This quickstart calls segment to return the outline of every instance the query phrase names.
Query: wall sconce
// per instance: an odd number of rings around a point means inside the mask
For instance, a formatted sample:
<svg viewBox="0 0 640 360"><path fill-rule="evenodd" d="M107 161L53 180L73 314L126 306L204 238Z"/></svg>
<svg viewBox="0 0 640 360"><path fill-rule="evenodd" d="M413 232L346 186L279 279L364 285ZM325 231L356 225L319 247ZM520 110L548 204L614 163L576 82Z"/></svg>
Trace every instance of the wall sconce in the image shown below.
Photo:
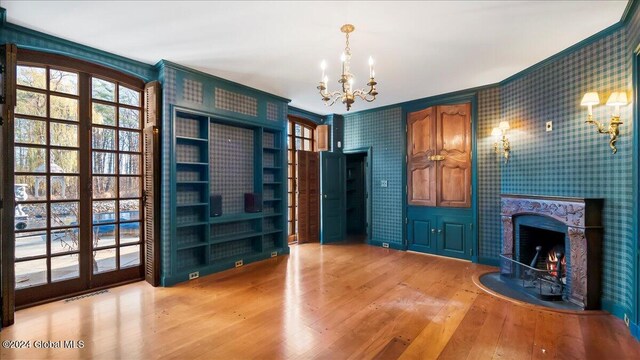
<svg viewBox="0 0 640 360"><path fill-rule="evenodd" d="M498 127L492 129L492 135L495 139L494 146L494 150L496 154L499 154L500 142L501 144L502 150L505 161L505 165L508 162L510 150L510 143L506 135L507 130L510 128L508 121L501 121Z"/></svg>
<svg viewBox="0 0 640 360"><path fill-rule="evenodd" d="M593 105L599 105L600 103L599 97L597 92L588 92L583 97L580 105L588 107L588 119L584 122L596 125L598 132L602 134L609 134L610 138L609 145L613 152L613 154L618 153L615 144L619 135L619 131L618 127L623 124L620 120L620 106L627 105L627 96L626 92L613 92L610 96L606 104L606 105L616 107L611 118L609 127L605 129L605 125L593 119L592 110Z"/></svg>

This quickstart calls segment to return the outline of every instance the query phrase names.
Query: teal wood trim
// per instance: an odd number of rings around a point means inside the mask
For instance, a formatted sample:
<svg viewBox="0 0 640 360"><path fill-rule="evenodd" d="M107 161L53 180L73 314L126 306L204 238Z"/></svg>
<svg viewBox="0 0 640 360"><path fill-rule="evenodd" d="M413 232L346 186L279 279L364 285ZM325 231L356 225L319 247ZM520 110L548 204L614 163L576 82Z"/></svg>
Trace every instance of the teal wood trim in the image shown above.
<svg viewBox="0 0 640 360"><path fill-rule="evenodd" d="M289 254L288 245L286 248L282 247L272 249L267 253L256 253L244 255L240 253L240 255L218 260L216 260L221 262L210 265L200 267L194 270L190 270L177 272L171 275L164 274L161 280L162 286L168 287L189 280L189 273L193 271L198 271L201 277L226 270L235 268L235 261L242 259L245 264L267 259L271 257L271 251L275 251L280 255Z"/></svg>
<svg viewBox="0 0 640 360"><path fill-rule="evenodd" d="M408 156L407 147L408 125L406 120L407 118L407 112L403 107L401 110L401 119L403 119L403 123L404 133L402 137L403 150L403 154L405 158L402 164L402 192L403 196L402 203L402 221L404 222L404 226L402 226L402 245L405 250L409 248L409 242L408 213L407 215L408 207L408 187L407 174Z"/></svg>
<svg viewBox="0 0 640 360"><path fill-rule="evenodd" d="M638 340L640 341L640 328L637 323L631 322L629 327L632 335L633 336Z"/></svg>
<svg viewBox="0 0 640 360"><path fill-rule="evenodd" d="M480 193L478 183L478 164L479 160L477 147L478 137L478 126L479 120L478 111L478 96L476 92L472 97L471 105L472 107L471 121L472 143L472 206L472 220L470 232L471 232L471 251L470 258L472 262L477 262L479 254L479 216L478 212L479 194Z"/></svg>
<svg viewBox="0 0 640 360"><path fill-rule="evenodd" d="M6 9L1 7L0 8L0 26L4 26L6 23Z"/></svg>
<svg viewBox="0 0 640 360"><path fill-rule="evenodd" d="M477 263L490 266L498 267L500 266L500 262L498 258L486 257L482 256L478 256L477 259Z"/></svg>
<svg viewBox="0 0 640 360"><path fill-rule="evenodd" d="M153 65L148 64L67 40L24 27L6 22L6 10L2 9L0 16L0 43L14 43L20 48L64 55L95 63L141 78L146 82L158 79L158 73Z"/></svg>
<svg viewBox="0 0 640 360"><path fill-rule="evenodd" d="M621 17L620 22L626 24L624 25L628 24L634 13L636 12L637 8L638 1L636 0L629 0L625 9Z"/></svg>
<svg viewBox="0 0 640 360"><path fill-rule="evenodd" d="M624 319L624 315L626 314L630 314L630 309L628 309L613 301L606 299L601 299L601 306L602 310L604 310L617 317L621 319Z"/></svg>
<svg viewBox="0 0 640 360"><path fill-rule="evenodd" d="M366 242L368 243L366 244L374 246L384 247L383 245L384 243L388 244L389 248L402 251L406 251L407 249L405 245L401 243L386 241L388 240L373 239Z"/></svg>
<svg viewBox="0 0 640 360"><path fill-rule="evenodd" d="M155 69L161 70L167 67L173 68L179 72L184 72L213 81L221 85L224 84L233 89L241 91L244 93L251 93L255 96L266 98L276 101L288 103L292 100L276 95L254 88L229 80L197 70L163 59L154 65Z"/></svg>
<svg viewBox="0 0 640 360"><path fill-rule="evenodd" d="M318 114L302 109L290 106L288 106L288 115L292 115L305 118L317 124L323 124L325 121L325 116Z"/></svg>
<svg viewBox="0 0 640 360"><path fill-rule="evenodd" d="M638 122L640 119L640 93L639 89L640 67L640 53L636 50L633 55L632 83L633 99L634 100L632 109L633 123L633 152L632 171L633 177L632 182L633 200L633 214L635 214L633 221L633 239L634 237L633 250L635 253L633 257L634 273L632 288L632 303L634 307L632 316L633 322L640 323L640 221L640 204L640 167L638 167L640 146L640 126Z"/></svg>

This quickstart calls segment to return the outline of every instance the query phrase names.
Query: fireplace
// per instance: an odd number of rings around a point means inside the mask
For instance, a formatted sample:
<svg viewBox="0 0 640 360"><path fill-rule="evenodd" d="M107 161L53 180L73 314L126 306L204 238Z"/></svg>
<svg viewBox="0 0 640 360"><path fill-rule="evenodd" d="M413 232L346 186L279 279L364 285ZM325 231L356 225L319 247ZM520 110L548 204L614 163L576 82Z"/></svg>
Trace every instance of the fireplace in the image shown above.
<svg viewBox="0 0 640 360"><path fill-rule="evenodd" d="M502 274L516 275L522 279L523 287L537 286L540 297L544 300L566 300L583 309L596 309L600 307L600 284L601 272L600 261L602 234L601 215L603 199L588 199L511 195L502 195L501 200L501 213L503 226L501 258L512 265L500 267Z"/></svg>

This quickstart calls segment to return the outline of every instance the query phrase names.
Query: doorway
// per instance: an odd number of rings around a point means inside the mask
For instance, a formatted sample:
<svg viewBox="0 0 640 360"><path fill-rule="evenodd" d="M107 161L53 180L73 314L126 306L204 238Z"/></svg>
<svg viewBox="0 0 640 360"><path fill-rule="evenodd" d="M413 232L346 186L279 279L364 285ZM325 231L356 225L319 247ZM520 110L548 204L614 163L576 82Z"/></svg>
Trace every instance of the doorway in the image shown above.
<svg viewBox="0 0 640 360"><path fill-rule="evenodd" d="M354 151L345 151L346 159L346 181L345 185L346 193L346 200L345 212L347 238L351 241L365 242L371 240L371 168L370 164L371 158L369 149L365 149Z"/></svg>
<svg viewBox="0 0 640 360"><path fill-rule="evenodd" d="M15 176L13 186L15 195L15 303L18 308L120 283L143 279L142 228L142 120L144 83L140 80L112 70L61 56L19 50L16 71L16 99L14 128Z"/></svg>

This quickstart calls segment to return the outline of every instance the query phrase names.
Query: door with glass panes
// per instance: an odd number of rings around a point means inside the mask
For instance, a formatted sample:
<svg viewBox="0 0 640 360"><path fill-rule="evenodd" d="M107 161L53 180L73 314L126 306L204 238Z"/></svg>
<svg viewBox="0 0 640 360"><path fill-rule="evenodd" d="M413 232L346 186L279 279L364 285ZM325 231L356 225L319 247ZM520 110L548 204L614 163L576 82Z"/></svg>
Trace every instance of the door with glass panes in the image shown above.
<svg viewBox="0 0 640 360"><path fill-rule="evenodd" d="M144 84L139 80L103 67L59 56L19 50L16 74L15 143L15 260L16 306L23 306L126 281L143 278L141 219L142 215L142 88Z"/></svg>

